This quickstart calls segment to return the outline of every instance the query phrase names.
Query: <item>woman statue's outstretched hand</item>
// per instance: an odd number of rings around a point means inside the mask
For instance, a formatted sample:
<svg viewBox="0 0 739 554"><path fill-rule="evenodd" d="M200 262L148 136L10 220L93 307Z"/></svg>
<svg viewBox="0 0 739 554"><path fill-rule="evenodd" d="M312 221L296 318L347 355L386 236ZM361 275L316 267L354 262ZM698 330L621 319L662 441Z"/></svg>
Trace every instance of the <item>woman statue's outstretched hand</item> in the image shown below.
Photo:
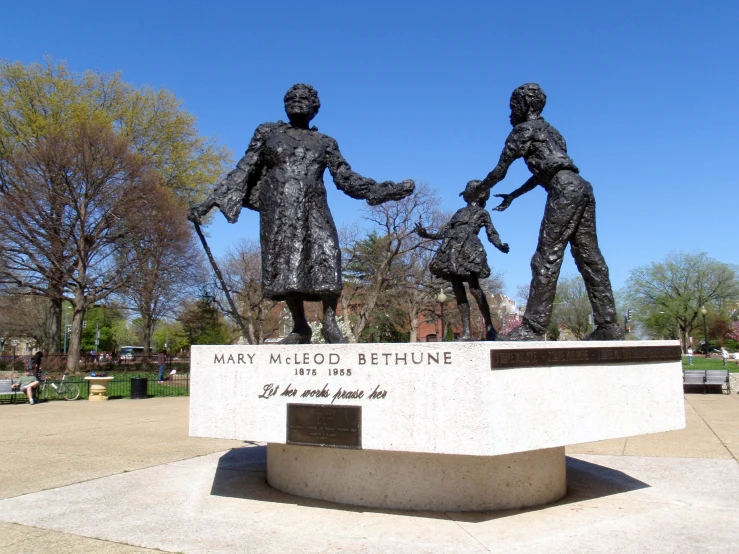
<svg viewBox="0 0 739 554"><path fill-rule="evenodd" d="M508 194L497 194L493 196L504 199L494 210L499 211L503 211L508 208L511 204L513 200L512 195Z"/></svg>

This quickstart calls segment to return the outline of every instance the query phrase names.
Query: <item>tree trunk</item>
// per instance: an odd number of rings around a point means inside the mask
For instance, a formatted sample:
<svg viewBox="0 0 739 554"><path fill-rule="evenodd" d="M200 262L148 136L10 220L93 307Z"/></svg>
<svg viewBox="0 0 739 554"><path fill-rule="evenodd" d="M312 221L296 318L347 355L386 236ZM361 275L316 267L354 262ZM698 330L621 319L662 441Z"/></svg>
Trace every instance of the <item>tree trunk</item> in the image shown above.
<svg viewBox="0 0 739 554"><path fill-rule="evenodd" d="M62 302L61 298L46 298L44 304L44 338L42 347L45 354L56 354L60 353L61 331L62 329L61 324Z"/></svg>
<svg viewBox="0 0 739 554"><path fill-rule="evenodd" d="M418 329L420 325L419 318L418 310L411 307L409 311L410 319L410 333L409 342L412 343L418 342Z"/></svg>
<svg viewBox="0 0 739 554"><path fill-rule="evenodd" d="M82 328L84 317L84 310L78 309L75 305L74 309L69 340L67 362L67 371L71 374L75 374L79 373Z"/></svg>
<svg viewBox="0 0 739 554"><path fill-rule="evenodd" d="M151 350L151 339L153 330L154 322L152 315L146 315L143 319L143 338L144 356L149 358Z"/></svg>

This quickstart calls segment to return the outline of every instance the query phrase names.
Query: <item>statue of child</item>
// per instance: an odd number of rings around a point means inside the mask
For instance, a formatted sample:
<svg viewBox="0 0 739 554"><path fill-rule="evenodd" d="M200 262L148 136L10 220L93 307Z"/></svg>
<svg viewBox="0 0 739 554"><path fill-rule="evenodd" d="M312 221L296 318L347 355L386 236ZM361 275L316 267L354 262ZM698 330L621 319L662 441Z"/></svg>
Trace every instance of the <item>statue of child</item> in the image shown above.
<svg viewBox="0 0 739 554"><path fill-rule="evenodd" d="M478 305L486 326L486 340L496 340L497 333L492 324L489 307L484 291L480 287L479 280L491 276L484 247L477 234L484 226L489 240L499 251L509 253L509 244L502 243L488 213L484 208L489 196L489 190L481 193L474 193L475 188L479 186L480 181L475 180L469 182L461 195L468 205L459 210L436 233L428 232L419 221L414 229L421 238L441 239L442 243L430 263L429 268L432 274L451 282L460 312L463 326L463 335L457 340L464 341L472 341L470 318L470 308L463 282L468 282L470 291Z"/></svg>

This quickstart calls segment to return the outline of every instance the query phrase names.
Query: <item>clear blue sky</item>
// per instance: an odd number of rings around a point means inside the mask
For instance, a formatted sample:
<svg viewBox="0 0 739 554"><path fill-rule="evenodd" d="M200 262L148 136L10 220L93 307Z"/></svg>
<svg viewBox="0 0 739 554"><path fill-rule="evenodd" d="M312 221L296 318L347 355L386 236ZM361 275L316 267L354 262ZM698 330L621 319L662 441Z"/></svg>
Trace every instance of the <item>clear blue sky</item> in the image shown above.
<svg viewBox="0 0 739 554"><path fill-rule="evenodd" d="M508 101L512 89L526 82L538 82L549 96L544 116L562 132L582 175L594 185L599 239L616 289L623 286L632 268L664 258L671 251L705 252L723 262L738 264L736 223L739 212L737 184L739 77L739 3L726 1L514 2L293 2L164 2L15 2L4 7L0 57L23 62L41 61L46 54L67 62L71 70L121 71L128 82L172 89L197 117L201 133L215 136L240 158L257 124L285 118L281 97L297 81L312 84L319 92L323 108L313 123L337 140L344 155L356 171L379 180L413 178L438 190L448 211L463 206L458 195L468 180L485 176L495 165L508 132ZM516 201L504 214L493 213L493 221L512 252L505 256L490 248L489 265L503 271L509 294L530 280L529 261L535 249L546 194L540 188ZM241 236L258 239L258 214L245 210L236 226L229 226L219 213L209 232L217 255ZM341 195L326 175L330 205L338 224L359 217L363 203ZM492 193L510 192L529 177L520 160ZM562 275L578 272L568 254Z"/></svg>

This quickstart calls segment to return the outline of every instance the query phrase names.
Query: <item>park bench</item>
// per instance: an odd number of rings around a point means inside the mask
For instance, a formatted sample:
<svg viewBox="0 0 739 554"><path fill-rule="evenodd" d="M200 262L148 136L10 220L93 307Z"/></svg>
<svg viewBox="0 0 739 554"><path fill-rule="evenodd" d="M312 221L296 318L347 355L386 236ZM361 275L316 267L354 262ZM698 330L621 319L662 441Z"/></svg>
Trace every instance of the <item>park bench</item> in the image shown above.
<svg viewBox="0 0 739 554"><path fill-rule="evenodd" d="M723 386L726 385L727 393L730 394L730 389L729 372L726 368L721 370L706 370L706 379L705 383L706 387L710 385L716 385L721 386L723 391Z"/></svg>
<svg viewBox="0 0 739 554"><path fill-rule="evenodd" d="M14 403L16 399L17 395L22 395L23 398L26 398L26 392L13 390L11 387L13 383L13 379L0 379L0 399L6 395L10 395L9 400Z"/></svg>
<svg viewBox="0 0 739 554"><path fill-rule="evenodd" d="M727 389L727 393L730 393L730 389L729 374L728 370L683 370L684 380L684 386L702 386L704 390L704 394L706 394L708 386L720 386L723 388L724 384Z"/></svg>

